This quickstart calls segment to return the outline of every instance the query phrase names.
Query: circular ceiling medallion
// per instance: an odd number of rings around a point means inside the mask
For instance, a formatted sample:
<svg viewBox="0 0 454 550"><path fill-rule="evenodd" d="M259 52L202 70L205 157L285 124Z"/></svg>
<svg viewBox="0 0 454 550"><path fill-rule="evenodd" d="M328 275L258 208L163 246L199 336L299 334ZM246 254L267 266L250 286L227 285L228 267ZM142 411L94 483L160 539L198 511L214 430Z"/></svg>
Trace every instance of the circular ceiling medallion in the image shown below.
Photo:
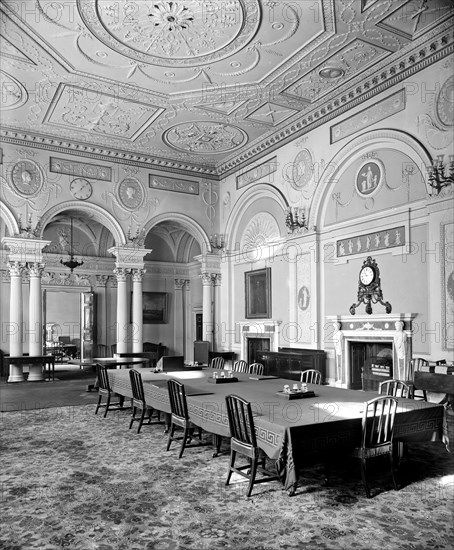
<svg viewBox="0 0 454 550"><path fill-rule="evenodd" d="M14 189L19 195L29 197L37 195L41 190L43 183L43 178L42 173L38 165L34 162L30 160L24 160L16 163L13 167L11 173L11 178Z"/></svg>
<svg viewBox="0 0 454 550"><path fill-rule="evenodd" d="M436 102L436 113L441 123L445 126L450 127L454 125L454 78L452 76L445 81L440 90Z"/></svg>
<svg viewBox="0 0 454 550"><path fill-rule="evenodd" d="M120 202L126 209L131 211L139 209L142 205L144 201L145 195L144 191L140 183L137 179L133 178L126 178L119 183L117 190L117 195Z"/></svg>
<svg viewBox="0 0 454 550"><path fill-rule="evenodd" d="M218 153L232 150L244 144L247 140L247 136L244 131L234 126L220 123L199 121L200 122L189 122L176 125L166 131L163 137L164 141L170 146L181 151L195 153Z"/></svg>
<svg viewBox="0 0 454 550"><path fill-rule="evenodd" d="M211 63L227 57L246 46L254 37L261 19L259 0L229 0L229 2L200 0L170 1L109 2L98 0L78 0L79 11L86 26L97 38L116 52L141 62L162 66L186 67Z"/></svg>

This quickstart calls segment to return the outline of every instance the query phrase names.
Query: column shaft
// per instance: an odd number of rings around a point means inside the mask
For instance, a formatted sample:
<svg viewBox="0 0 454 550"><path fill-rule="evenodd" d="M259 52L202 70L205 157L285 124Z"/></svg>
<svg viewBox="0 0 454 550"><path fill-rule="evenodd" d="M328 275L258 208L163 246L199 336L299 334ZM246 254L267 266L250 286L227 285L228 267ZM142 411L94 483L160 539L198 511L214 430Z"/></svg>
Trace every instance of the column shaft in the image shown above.
<svg viewBox="0 0 454 550"><path fill-rule="evenodd" d="M128 299L127 290L128 292L127 278L129 274L129 270L124 268L116 268L114 272L117 278L117 336L116 349L117 353L127 353L128 349Z"/></svg>
<svg viewBox="0 0 454 550"><path fill-rule="evenodd" d="M10 320L7 332L9 339L11 356L23 356L23 310L22 273L26 264L16 261L8 263L11 281L10 286ZM23 371L23 367L11 364L8 382L20 382L24 381Z"/></svg>
<svg viewBox="0 0 454 550"><path fill-rule="evenodd" d="M142 282L145 271L144 269L133 269L132 275L133 285L132 310L132 352L143 352L143 297L142 290L143 286Z"/></svg>
<svg viewBox="0 0 454 550"><path fill-rule="evenodd" d="M43 354L42 339L42 302L41 279L44 264L36 263L29 264L30 285L29 308L29 352L30 356L39 356ZM28 381L40 381L44 380L42 366L38 365L31 365Z"/></svg>
<svg viewBox="0 0 454 550"><path fill-rule="evenodd" d="M210 273L202 273L201 278L202 278L203 292L202 296L203 304L203 339L211 343L212 345L213 337L212 302L212 278Z"/></svg>
<svg viewBox="0 0 454 550"><path fill-rule="evenodd" d="M175 279L175 294L174 317L174 350L177 355L184 355L184 315L183 292L185 281L184 279Z"/></svg>

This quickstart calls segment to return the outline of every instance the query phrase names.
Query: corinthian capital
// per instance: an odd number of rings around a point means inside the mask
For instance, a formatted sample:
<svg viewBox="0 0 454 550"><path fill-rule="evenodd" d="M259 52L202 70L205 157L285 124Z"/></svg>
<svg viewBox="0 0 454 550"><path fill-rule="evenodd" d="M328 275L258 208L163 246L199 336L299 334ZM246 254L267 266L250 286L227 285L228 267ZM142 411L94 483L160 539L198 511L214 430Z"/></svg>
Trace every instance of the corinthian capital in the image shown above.
<svg viewBox="0 0 454 550"><path fill-rule="evenodd" d="M142 268L133 268L132 271L132 278L133 282L142 282L144 276L146 272L146 270Z"/></svg>
<svg viewBox="0 0 454 550"><path fill-rule="evenodd" d="M11 277L21 277L26 267L26 264L22 262L16 261L12 261L7 263L8 268L10 276Z"/></svg>
<svg viewBox="0 0 454 550"><path fill-rule="evenodd" d="M202 272L200 275L202 282L203 285L206 286L211 286L212 284L212 277L211 273L207 272Z"/></svg>
<svg viewBox="0 0 454 550"><path fill-rule="evenodd" d="M131 269L127 268L123 268L119 267L121 268L115 268L113 271L114 275L116 276L117 282L126 282L128 277L131 272Z"/></svg>
<svg viewBox="0 0 454 550"><path fill-rule="evenodd" d="M41 278L45 265L44 263L36 262L29 262L27 265L30 277L37 277Z"/></svg>

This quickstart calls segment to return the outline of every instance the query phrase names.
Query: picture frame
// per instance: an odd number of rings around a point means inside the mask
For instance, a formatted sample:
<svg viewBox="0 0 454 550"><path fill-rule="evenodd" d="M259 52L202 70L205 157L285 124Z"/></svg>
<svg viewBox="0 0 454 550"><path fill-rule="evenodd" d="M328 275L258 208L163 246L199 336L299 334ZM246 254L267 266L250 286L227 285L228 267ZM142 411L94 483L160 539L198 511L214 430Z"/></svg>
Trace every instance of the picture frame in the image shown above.
<svg viewBox="0 0 454 550"><path fill-rule="evenodd" d="M271 268L265 268L263 269L245 272L245 317L248 319L267 318L271 318Z"/></svg>
<svg viewBox="0 0 454 550"><path fill-rule="evenodd" d="M143 292L143 324L166 324L168 321L168 293L162 292Z"/></svg>

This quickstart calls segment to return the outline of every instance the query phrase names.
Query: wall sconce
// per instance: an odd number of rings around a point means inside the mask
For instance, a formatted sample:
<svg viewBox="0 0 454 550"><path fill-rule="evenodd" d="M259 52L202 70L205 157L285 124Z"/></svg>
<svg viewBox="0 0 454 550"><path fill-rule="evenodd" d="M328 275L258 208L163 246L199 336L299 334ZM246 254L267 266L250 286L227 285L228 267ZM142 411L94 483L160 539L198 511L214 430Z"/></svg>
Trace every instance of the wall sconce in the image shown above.
<svg viewBox="0 0 454 550"><path fill-rule="evenodd" d="M210 235L209 240L212 249L221 250L223 249L225 245L225 241L224 236L223 234L213 234L215 235Z"/></svg>
<svg viewBox="0 0 454 550"><path fill-rule="evenodd" d="M38 234L40 227L40 222L41 222L40 218L37 218L37 222L35 228L33 228L32 223L32 214L30 213L27 219L27 225L22 225L22 214L19 214L18 220L19 232L19 236L26 238L36 238Z"/></svg>
<svg viewBox="0 0 454 550"><path fill-rule="evenodd" d="M438 155L437 159L432 166L427 167L428 175L428 182L431 187L435 189L437 196L443 188L453 184L454 180L454 155L449 155L449 164L445 167L444 159L444 155ZM449 168L449 175L444 173L447 168Z"/></svg>
<svg viewBox="0 0 454 550"><path fill-rule="evenodd" d="M285 223L290 233L291 232L300 231L308 229L307 225L307 221L305 209L300 207L287 207L286 214Z"/></svg>
<svg viewBox="0 0 454 550"><path fill-rule="evenodd" d="M127 233L127 237L128 245L138 246L139 247L143 247L145 242L145 233L143 229L141 233L138 225L134 234L132 231L131 225L129 225Z"/></svg>

